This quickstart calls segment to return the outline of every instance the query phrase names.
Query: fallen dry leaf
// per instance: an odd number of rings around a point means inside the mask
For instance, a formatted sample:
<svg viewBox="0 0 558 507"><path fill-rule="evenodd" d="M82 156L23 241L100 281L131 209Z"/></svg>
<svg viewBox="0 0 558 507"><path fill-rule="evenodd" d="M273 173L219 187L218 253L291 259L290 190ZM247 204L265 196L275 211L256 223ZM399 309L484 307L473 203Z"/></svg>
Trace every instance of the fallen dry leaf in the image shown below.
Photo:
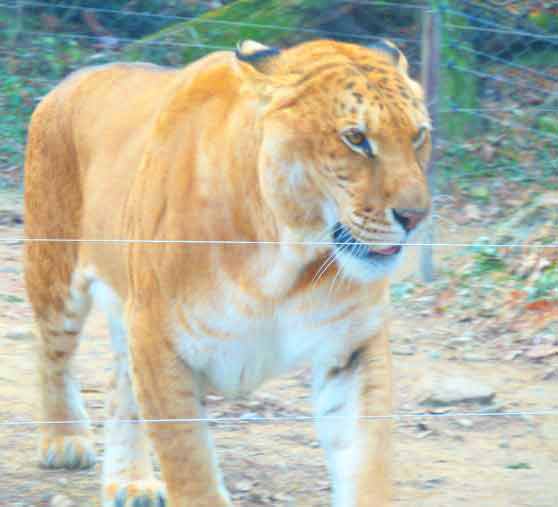
<svg viewBox="0 0 558 507"><path fill-rule="evenodd" d="M552 345L546 344L542 344L536 346L532 348L525 354L527 358L532 359L540 359L552 356L558 354L558 347Z"/></svg>
<svg viewBox="0 0 558 507"><path fill-rule="evenodd" d="M537 300L527 304L525 308L528 310L541 312L545 312L558 311L558 303L552 301L546 300Z"/></svg>

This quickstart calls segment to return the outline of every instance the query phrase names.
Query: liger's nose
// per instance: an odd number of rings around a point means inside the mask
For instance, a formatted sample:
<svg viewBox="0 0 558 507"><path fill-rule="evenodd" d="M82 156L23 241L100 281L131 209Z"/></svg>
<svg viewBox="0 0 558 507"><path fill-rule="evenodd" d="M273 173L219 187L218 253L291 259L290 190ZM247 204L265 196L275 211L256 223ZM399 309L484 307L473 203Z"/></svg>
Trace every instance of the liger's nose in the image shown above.
<svg viewBox="0 0 558 507"><path fill-rule="evenodd" d="M409 232L416 228L419 223L426 217L428 213L428 209L418 208L393 208L392 212L395 219L405 230L405 231Z"/></svg>

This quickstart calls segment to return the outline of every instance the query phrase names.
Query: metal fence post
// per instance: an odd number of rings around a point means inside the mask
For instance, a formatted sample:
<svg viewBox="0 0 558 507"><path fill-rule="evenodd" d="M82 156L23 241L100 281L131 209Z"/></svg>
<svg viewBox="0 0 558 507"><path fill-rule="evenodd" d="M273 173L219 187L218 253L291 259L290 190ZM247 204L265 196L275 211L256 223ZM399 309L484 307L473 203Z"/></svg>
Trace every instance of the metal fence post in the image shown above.
<svg viewBox="0 0 558 507"><path fill-rule="evenodd" d="M432 141L433 151L431 160L427 170L428 183L430 191L433 197L435 192L435 168L437 153L438 102L440 70L440 15L435 6L435 1L422 11L422 33L421 56L421 78L425 93L426 100L432 121ZM420 270L423 281L428 282L433 281L435 270L433 255L433 246L435 234L434 205L433 203L432 217L426 225L426 230L424 236L424 243L420 250Z"/></svg>

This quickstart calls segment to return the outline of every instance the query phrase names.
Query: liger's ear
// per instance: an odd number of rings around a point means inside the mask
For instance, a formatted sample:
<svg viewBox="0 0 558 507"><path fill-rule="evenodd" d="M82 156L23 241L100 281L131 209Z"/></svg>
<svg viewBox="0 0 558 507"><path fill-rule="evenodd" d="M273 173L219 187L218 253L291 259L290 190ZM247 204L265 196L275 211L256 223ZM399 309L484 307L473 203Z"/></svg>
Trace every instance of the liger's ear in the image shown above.
<svg viewBox="0 0 558 507"><path fill-rule="evenodd" d="M379 51L387 55L390 59L393 64L406 74L408 74L408 62L405 56L393 42L389 40L385 39L380 39L367 46L371 49Z"/></svg>
<svg viewBox="0 0 558 507"><path fill-rule="evenodd" d="M247 40L238 44L235 52L238 63L238 68L248 86L258 94L266 105L266 111L269 112L286 107L293 103L296 97L291 86L293 82L294 76L286 75L278 75L273 72L273 66L281 52L278 48L273 48L251 40Z"/></svg>
<svg viewBox="0 0 558 507"><path fill-rule="evenodd" d="M279 49L267 46L252 40L247 40L238 43L235 52L237 59L250 65L256 70L265 74L269 72L272 65L275 59L280 53Z"/></svg>

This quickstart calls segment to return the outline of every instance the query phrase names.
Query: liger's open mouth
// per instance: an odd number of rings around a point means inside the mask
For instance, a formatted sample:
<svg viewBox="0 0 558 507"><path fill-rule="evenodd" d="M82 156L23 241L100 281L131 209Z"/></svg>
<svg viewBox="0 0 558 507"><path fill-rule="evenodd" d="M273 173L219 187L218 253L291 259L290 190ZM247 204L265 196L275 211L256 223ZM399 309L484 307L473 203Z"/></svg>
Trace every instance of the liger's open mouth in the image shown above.
<svg viewBox="0 0 558 507"><path fill-rule="evenodd" d="M364 259L383 258L394 256L400 253L402 249L402 245L372 245L363 243L353 237L347 227L340 223L337 223L334 229L333 238L337 249L338 249L351 254L356 257Z"/></svg>

